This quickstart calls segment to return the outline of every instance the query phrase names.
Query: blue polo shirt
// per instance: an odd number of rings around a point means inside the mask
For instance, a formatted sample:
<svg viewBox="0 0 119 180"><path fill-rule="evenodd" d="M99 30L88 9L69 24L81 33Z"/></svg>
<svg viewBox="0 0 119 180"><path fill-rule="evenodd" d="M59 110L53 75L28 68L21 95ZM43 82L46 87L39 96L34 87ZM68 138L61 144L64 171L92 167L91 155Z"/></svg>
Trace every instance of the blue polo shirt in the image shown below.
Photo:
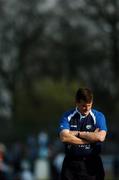
<svg viewBox="0 0 119 180"><path fill-rule="evenodd" d="M92 108L87 116L82 116L80 112L79 112L77 108L75 108L68 111L63 114L60 120L60 125L59 130L62 131L62 130L67 129L71 131L86 131L91 132L95 131L96 128L100 128L98 129L103 130L107 131L107 128L106 121L105 117L103 113L98 111ZM76 145L68 143L64 143L65 145L65 153L68 155L81 156L95 154L99 154L101 151L101 142L97 142L88 144L81 145Z"/></svg>

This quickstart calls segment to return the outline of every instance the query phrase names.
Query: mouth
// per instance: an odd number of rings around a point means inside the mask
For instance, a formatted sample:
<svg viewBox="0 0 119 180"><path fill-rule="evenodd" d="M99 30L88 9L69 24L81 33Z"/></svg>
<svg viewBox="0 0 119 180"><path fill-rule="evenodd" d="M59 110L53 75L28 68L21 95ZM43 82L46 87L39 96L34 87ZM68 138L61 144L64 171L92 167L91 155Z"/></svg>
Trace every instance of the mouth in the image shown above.
<svg viewBox="0 0 119 180"><path fill-rule="evenodd" d="M88 115L89 113L89 111L84 111L83 110L82 115Z"/></svg>

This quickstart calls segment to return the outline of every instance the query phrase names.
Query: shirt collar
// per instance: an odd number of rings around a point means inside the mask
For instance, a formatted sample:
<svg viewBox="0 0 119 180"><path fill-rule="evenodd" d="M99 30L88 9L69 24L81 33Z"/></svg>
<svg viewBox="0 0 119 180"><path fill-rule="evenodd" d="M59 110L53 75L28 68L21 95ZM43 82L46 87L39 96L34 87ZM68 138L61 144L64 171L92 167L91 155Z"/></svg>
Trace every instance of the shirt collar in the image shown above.
<svg viewBox="0 0 119 180"><path fill-rule="evenodd" d="M80 115L80 119L82 119L86 117L88 115L82 115L79 110L77 106L76 108L76 112ZM90 109L90 111L89 114L91 111Z"/></svg>

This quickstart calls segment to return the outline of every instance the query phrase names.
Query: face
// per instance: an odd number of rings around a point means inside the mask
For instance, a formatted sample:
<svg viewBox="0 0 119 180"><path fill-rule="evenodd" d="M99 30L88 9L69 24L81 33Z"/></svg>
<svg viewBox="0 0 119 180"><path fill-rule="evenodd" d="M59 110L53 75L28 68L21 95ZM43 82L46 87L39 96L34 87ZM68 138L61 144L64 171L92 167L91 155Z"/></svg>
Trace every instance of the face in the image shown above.
<svg viewBox="0 0 119 180"><path fill-rule="evenodd" d="M87 103L83 101L79 101L81 102L76 102L76 106L77 106L79 110L82 115L87 116L89 113L92 107L92 102L88 103Z"/></svg>

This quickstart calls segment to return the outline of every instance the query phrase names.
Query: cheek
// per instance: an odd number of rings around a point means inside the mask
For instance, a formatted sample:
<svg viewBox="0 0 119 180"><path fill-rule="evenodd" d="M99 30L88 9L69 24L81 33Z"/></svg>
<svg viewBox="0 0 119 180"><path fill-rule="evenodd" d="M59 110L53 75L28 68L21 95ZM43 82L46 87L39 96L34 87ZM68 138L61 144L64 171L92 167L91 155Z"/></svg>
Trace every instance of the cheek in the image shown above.
<svg viewBox="0 0 119 180"><path fill-rule="evenodd" d="M91 110L91 106L87 108L87 110Z"/></svg>

